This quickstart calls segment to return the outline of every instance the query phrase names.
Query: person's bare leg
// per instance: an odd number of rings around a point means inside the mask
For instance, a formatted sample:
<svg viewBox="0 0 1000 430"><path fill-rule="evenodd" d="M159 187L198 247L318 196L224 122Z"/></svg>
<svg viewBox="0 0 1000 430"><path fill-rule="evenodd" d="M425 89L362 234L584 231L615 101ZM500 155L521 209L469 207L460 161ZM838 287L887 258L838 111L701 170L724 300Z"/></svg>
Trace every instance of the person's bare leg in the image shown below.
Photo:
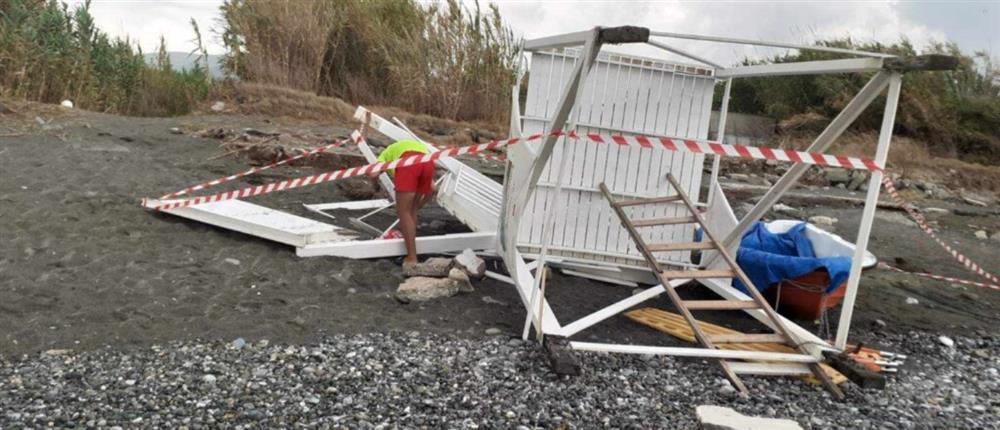
<svg viewBox="0 0 1000 430"><path fill-rule="evenodd" d="M416 200L418 200L414 206L414 213L420 209L428 203L433 198L434 194L417 194Z"/></svg>
<svg viewBox="0 0 1000 430"><path fill-rule="evenodd" d="M412 192L396 192L396 207L399 220L399 229L403 236L407 252L407 256L403 260L404 264L418 262L415 242L416 234L416 193Z"/></svg>

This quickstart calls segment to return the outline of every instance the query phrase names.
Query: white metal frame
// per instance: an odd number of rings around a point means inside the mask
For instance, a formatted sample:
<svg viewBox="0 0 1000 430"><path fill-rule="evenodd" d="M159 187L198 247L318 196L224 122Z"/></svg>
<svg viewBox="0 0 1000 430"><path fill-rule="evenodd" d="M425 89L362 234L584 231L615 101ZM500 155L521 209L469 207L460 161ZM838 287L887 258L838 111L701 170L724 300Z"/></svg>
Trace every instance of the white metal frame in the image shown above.
<svg viewBox="0 0 1000 430"><path fill-rule="evenodd" d="M883 61L891 55L836 48L659 32L649 32L650 36L766 46L838 53L860 57L845 59L724 68L708 59L655 40L647 40L648 44L714 68L714 78L726 84L718 128L720 141L724 136L732 80L746 77L836 73L878 72L811 146L808 151L824 152L885 88L889 89L875 160L883 166L890 145L901 80L899 72L885 69ZM542 170L552 156L558 140L550 138L540 145L510 148L503 216L500 221L500 252L509 268L519 268L511 278L521 291L530 290L525 304L532 322L538 300L546 306L536 279L524 268L525 264L515 245L519 223L530 194L544 185L539 183ZM574 129L579 123L570 121L571 113L581 96L581 82L585 82L602 44L600 27L591 30L525 41L525 51L539 51L583 45L581 57L565 86L558 106L549 119L549 129ZM879 191L880 172L873 172L859 230L841 318L837 333L836 349L843 349L847 338L862 266ZM656 285L566 326L534 323L539 334L571 336L603 320L664 292L664 286ZM724 233L727 247L737 247L739 237L786 193L809 167L795 164L735 227ZM686 352L632 345L597 346L573 341L573 348L617 352L682 354ZM714 158L707 203L710 213L723 205L732 217L718 182L719 159ZM823 349L835 349L808 331L786 320L790 330L800 341L812 346L810 350L816 357ZM732 287L729 280L704 280L704 284L728 299L746 299L745 295ZM542 244L538 258L542 268L550 246L548 242ZM557 173L554 186L561 190L563 177ZM713 258L706 258L705 264L713 264ZM747 311L754 316L763 312Z"/></svg>

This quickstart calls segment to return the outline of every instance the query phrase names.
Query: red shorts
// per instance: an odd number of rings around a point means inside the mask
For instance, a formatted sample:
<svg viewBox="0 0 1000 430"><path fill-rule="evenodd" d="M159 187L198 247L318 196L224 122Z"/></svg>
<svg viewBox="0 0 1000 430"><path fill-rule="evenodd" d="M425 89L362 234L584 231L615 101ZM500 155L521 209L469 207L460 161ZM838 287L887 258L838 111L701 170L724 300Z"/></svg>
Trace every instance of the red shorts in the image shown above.
<svg viewBox="0 0 1000 430"><path fill-rule="evenodd" d="M433 193L433 182L435 169L433 161L427 163L396 167L394 175L394 184L396 192L413 192L428 195ZM419 156L425 154L415 151L407 151L402 154L400 159L415 155Z"/></svg>

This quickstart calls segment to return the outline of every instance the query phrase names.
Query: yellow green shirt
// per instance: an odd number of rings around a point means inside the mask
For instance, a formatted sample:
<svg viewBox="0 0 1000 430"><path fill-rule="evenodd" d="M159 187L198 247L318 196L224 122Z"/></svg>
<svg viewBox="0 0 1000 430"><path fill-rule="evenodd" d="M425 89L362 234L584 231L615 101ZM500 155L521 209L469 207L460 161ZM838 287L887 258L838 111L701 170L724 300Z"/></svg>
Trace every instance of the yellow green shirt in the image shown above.
<svg viewBox="0 0 1000 430"><path fill-rule="evenodd" d="M377 159L378 162L391 162L400 159L402 155L407 152L417 152L425 154L429 152L425 145L415 140L407 139L403 139L395 142L384 149L380 154ZM389 170L390 175L394 175L394 170Z"/></svg>

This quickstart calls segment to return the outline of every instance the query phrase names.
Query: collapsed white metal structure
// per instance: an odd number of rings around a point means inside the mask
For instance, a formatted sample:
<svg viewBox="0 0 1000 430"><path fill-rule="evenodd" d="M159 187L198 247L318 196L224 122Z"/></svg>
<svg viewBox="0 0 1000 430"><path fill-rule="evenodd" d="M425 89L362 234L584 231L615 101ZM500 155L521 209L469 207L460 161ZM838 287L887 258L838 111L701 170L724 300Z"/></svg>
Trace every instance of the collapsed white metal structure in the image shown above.
<svg viewBox="0 0 1000 430"><path fill-rule="evenodd" d="M539 289L538 269L554 263L570 274L626 285L649 284L653 278L597 188L605 182L615 195L636 198L662 196L667 190L666 173L673 173L716 231L725 236L725 247L735 250L743 233L778 201L808 169L808 165L793 164L742 220L735 217L718 182L720 160L713 154L709 174L705 175L705 154L675 152L614 145L598 145L550 135L542 141L514 145L508 149L505 180L503 185L452 158L436 162L444 171L437 202L474 232L417 238L420 253L440 253L472 248L501 256L510 275L489 274L515 286L538 333L570 337L689 280L677 279L670 285L655 285L570 323L560 322ZM724 137L732 80L749 77L833 73L873 73L871 79L808 148L809 152L825 152L872 101L888 88L875 162L883 166L889 150L903 70L920 69L901 59L881 54L843 49L648 31L638 27L599 28L524 42L524 50L532 54L527 96L521 113L518 86L513 89L511 136L556 130L628 135L663 136L707 140L713 94L717 84L725 84L717 133ZM171 210L167 212L297 246L297 255L373 258L406 254L402 239L357 240L344 229L240 201L234 200ZM726 68L661 41L676 38L830 52L855 58ZM800 343L807 344L816 359L824 349L844 349L880 188L881 171L871 173L835 346L790 321L784 321ZM787 361L796 359L785 354L571 342L574 349ZM604 44L644 43L703 64L696 66L601 51ZM392 139L419 139L399 121L394 123L360 108L354 117ZM334 209L378 209L391 206L392 183L383 179L391 199L308 205L313 212ZM677 225L649 229L647 239L662 243L691 241L695 230ZM688 250L661 254L661 263L683 268L714 267L714 255L706 255L694 263ZM697 280L727 300L746 300L748 296L733 287L728 279L701 279ZM674 207L647 208L646 217L674 217ZM371 163L375 155L365 147L361 149ZM752 316L763 319L761 310L746 310ZM703 177L708 176L707 193L702 193Z"/></svg>

